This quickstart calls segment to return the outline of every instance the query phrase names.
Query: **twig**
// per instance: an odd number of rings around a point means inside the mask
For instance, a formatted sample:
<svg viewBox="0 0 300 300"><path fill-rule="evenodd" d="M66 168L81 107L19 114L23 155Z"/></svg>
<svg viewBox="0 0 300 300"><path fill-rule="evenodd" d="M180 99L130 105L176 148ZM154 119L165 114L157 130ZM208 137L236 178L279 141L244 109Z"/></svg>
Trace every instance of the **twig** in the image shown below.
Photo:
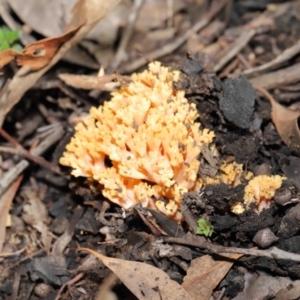
<svg viewBox="0 0 300 300"><path fill-rule="evenodd" d="M243 73L245 75L250 75L256 72L260 72L265 71L270 69L275 68L279 66L283 63L292 58L300 52L300 39L295 45L289 48L284 51L278 56L273 60L260 66L245 70Z"/></svg>
<svg viewBox="0 0 300 300"><path fill-rule="evenodd" d="M15 256L20 254L26 250L26 247L23 248L17 251L10 253L4 252L0 253L0 257L8 257Z"/></svg>
<svg viewBox="0 0 300 300"><path fill-rule="evenodd" d="M256 31L255 29L250 29L252 30L247 30L243 32L240 36L231 46L229 50L226 54L226 55L221 58L216 64L213 71L217 72L220 70L233 58L245 47L254 35L255 35Z"/></svg>
<svg viewBox="0 0 300 300"><path fill-rule="evenodd" d="M273 25L276 12L271 14L268 10L264 14L260 15L244 26L244 30L242 30L240 35L230 47L226 54L220 58L216 63L214 69L215 72L218 72L244 48L252 38L255 34L263 32L269 29Z"/></svg>
<svg viewBox="0 0 300 300"><path fill-rule="evenodd" d="M19 143L4 130L1 127L0 130L0 136L1 134L4 138L15 146L19 155L24 157L31 161L32 161L41 166L49 169L53 172L57 174L62 175L58 167L49 162L42 157L33 155L28 151L22 147Z"/></svg>
<svg viewBox="0 0 300 300"><path fill-rule="evenodd" d="M225 287L223 287L217 299L218 300L222 300L223 297L226 290Z"/></svg>
<svg viewBox="0 0 300 300"><path fill-rule="evenodd" d="M140 10L144 2L144 0L135 0L132 9L128 18L128 22L122 36L122 38L115 56L112 61L111 66L112 69L116 69L126 58L126 48L127 46L133 30L134 25Z"/></svg>
<svg viewBox="0 0 300 300"><path fill-rule="evenodd" d="M266 97L271 103L276 102L273 96L265 89L261 87L257 87L256 90L258 91Z"/></svg>
<svg viewBox="0 0 300 300"><path fill-rule="evenodd" d="M62 293L66 286L68 286L68 287L80 280L84 275L86 273L81 272L72 279L67 282L66 283L62 285L57 294L55 298L55 300L59 300L60 297Z"/></svg>
<svg viewBox="0 0 300 300"><path fill-rule="evenodd" d="M146 60L151 61L159 58L168 54L172 52L178 48L194 33L199 31L209 24L210 21L224 8L227 3L232 0L220 0L214 2L210 10L204 18L203 18L184 34L168 44L164 45L163 47L145 55L145 57L140 58L126 65L121 69L120 73L130 73L144 65L146 62Z"/></svg>
<svg viewBox="0 0 300 300"><path fill-rule="evenodd" d="M115 226L116 224L115 219L114 221L114 217L111 221L109 221L105 219L105 215L106 211L110 208L110 204L106 201L103 201L102 203L102 207L98 217L98 219L103 225L108 226Z"/></svg>
<svg viewBox="0 0 300 300"><path fill-rule="evenodd" d="M190 234L182 238L166 237L164 239L165 242L173 243L192 246L202 248L207 250L213 253L237 253L261 257L265 257L273 259L281 259L293 261L300 261L300 255L298 254L288 252L275 247L265 250L246 249L233 247L227 247L219 245L215 245L199 237Z"/></svg>
<svg viewBox="0 0 300 300"><path fill-rule="evenodd" d="M261 87L267 89L267 90L279 87L279 86L291 84L300 81L300 63L296 63L298 64L295 64L290 67L285 68L278 71L268 73L254 78L250 79L249 80L254 87L255 88Z"/></svg>
<svg viewBox="0 0 300 300"><path fill-rule="evenodd" d="M168 27L172 27L173 26L173 22L174 6L174 1L172 0L167 0L167 25Z"/></svg>
<svg viewBox="0 0 300 300"><path fill-rule="evenodd" d="M187 223L191 228L194 233L196 233L198 227L197 222L194 216L188 207L186 203L182 202L180 206L181 212L185 219Z"/></svg>
<svg viewBox="0 0 300 300"><path fill-rule="evenodd" d="M231 71L235 70L239 64L239 60L240 59L236 58L229 63L219 75L219 79L220 77L221 79L225 77L229 77L227 76L229 75Z"/></svg>
<svg viewBox="0 0 300 300"><path fill-rule="evenodd" d="M8 171L1 177L0 182L0 195L10 186L13 181L15 181L18 176L29 166L29 162L28 161L23 159L18 164ZM61 139L64 133L63 128L60 126L54 129L57 129L44 140L34 149L29 153L32 155L39 155L46 151L48 148Z"/></svg>
<svg viewBox="0 0 300 300"><path fill-rule="evenodd" d="M31 254L27 254L26 256L21 258L21 259L17 261L13 264L6 267L6 269L13 269L19 265L23 262L27 261L27 260L31 259L36 256L41 255L45 252L43 251L45 250L41 249L37 251L36 252Z"/></svg>

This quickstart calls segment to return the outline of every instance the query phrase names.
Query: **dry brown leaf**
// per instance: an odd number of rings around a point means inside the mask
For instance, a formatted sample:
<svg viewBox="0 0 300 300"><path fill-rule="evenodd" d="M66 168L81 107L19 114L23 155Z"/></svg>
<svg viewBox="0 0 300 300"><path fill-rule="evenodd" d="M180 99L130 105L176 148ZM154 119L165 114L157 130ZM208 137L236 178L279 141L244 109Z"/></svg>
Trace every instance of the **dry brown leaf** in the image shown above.
<svg viewBox="0 0 300 300"><path fill-rule="evenodd" d="M191 265L185 277L182 286L185 290L189 292L190 296L195 299L209 300L212 294L213 290L219 283L227 273L230 269L234 262L236 260L242 256L242 254L220 254L224 258L221 257L217 260L210 255L206 255L195 259L191 261Z"/></svg>
<svg viewBox="0 0 300 300"><path fill-rule="evenodd" d="M46 38L26 46L23 51L19 53L12 49L10 49L0 52L0 69L13 60L16 59L18 66L24 66L29 67L32 71L38 70L47 66L51 61L58 51L60 47L76 34L76 33L85 22L86 20L80 18L81 24L76 20L76 26L78 23L78 26L57 37L53 38ZM72 22L72 27L74 27Z"/></svg>
<svg viewBox="0 0 300 300"><path fill-rule="evenodd" d="M300 154L300 132L298 123L300 114L299 111L295 111L285 107L280 104L273 98L271 94L266 91L266 90L261 88L257 88L260 92L264 94L269 100L271 104L272 108L272 120L276 128L278 133L283 141L290 149L294 151L298 154Z"/></svg>
<svg viewBox="0 0 300 300"><path fill-rule="evenodd" d="M12 49L10 49L0 52L0 69L14 59L16 59L18 65L28 67L32 70L38 70L47 66L58 51L60 47L76 34L76 33L80 28L86 21L86 15L84 12L83 17L79 18L77 13L78 18L70 23L70 29L63 34L57 37L51 38L46 38L26 46L21 53L17 52ZM82 9L82 0L79 0L78 4L81 4L80 8L85 11L84 6Z"/></svg>
<svg viewBox="0 0 300 300"><path fill-rule="evenodd" d="M119 87L121 82L119 81L124 81L128 83L129 79L123 76L117 75L112 75L96 76L76 75L64 73L65 74L60 74L58 77L68 85L69 85L75 88L86 89L88 90L97 89L104 91L112 91Z"/></svg>
<svg viewBox="0 0 300 300"><path fill-rule="evenodd" d="M127 23L128 16L131 4L130 1L123 1L90 31L81 43L81 47L75 47L62 58L71 63L95 69L99 69L99 64L87 54L92 54L101 65L107 66L113 54L113 47L118 37L120 27L124 27ZM46 37L53 37L62 35L66 30L65 26L72 18L71 10L77 0L26 0L26 6L22 0L6 0L21 20L33 30ZM81 24L80 20L84 14L79 10L80 14L78 14L79 18L74 19ZM77 24L73 24L74 29Z"/></svg>
<svg viewBox="0 0 300 300"><path fill-rule="evenodd" d="M176 282L170 279L166 273L159 269L147 264L139 262L129 261L107 257L87 248L79 248L79 251L85 251L91 253L101 260L103 264L116 274L119 278L136 297L140 300L183 300L192 300L188 293Z"/></svg>
<svg viewBox="0 0 300 300"><path fill-rule="evenodd" d="M98 291L95 296L95 299L93 300L104 300L102 299L109 300L117 300L118 298L114 292L112 290L113 286L115 285L118 278L114 273L111 273L104 281L101 286L100 286Z"/></svg>
<svg viewBox="0 0 300 300"><path fill-rule="evenodd" d="M79 28L74 30L56 38L47 38L31 44L25 47L21 54L16 55L17 63L20 66L26 66L33 70L38 70L48 65L61 46L71 38L72 38Z"/></svg>
<svg viewBox="0 0 300 300"><path fill-rule="evenodd" d="M6 225L7 219L11 205L12 202L20 184L22 180L23 176L19 176L17 180L4 192L0 198L0 253L2 252L4 243L5 241L6 229Z"/></svg>
<svg viewBox="0 0 300 300"><path fill-rule="evenodd" d="M81 6L83 15L80 20L84 19L85 23L77 31L75 35L62 45L47 66L35 72L28 72L28 68L26 67L21 68L15 75L11 81L6 91L0 96L0 126L1 126L7 113L21 98L26 91L47 71L55 64L75 45L82 40L82 39L96 24L102 18L118 4L121 0L113 0L109 1L101 0L80 0L78 2ZM69 28L75 27L72 22Z"/></svg>
<svg viewBox="0 0 300 300"><path fill-rule="evenodd" d="M297 281L293 281L291 285L287 287L280 290L275 296L274 300L284 300L299 299L300 297L300 280L295 280Z"/></svg>

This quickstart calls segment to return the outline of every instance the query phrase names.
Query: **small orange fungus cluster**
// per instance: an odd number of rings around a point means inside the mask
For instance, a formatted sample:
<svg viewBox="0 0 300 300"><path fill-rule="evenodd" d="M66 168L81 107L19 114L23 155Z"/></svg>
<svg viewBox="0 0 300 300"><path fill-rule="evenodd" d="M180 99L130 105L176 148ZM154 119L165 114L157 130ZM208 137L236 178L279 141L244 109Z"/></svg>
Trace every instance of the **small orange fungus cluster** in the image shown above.
<svg viewBox="0 0 300 300"><path fill-rule="evenodd" d="M195 105L188 102L183 91L173 89L173 82L179 81L180 71L171 71L157 62L149 63L149 69L131 76L131 81L128 85L113 93L110 101L105 102L103 106L91 108L90 115L75 127L75 135L67 146L60 163L73 169L71 175L87 177L89 185L97 192L102 192L106 198L126 209L136 204L140 203L145 207L156 209L175 220L180 221L182 217L178 209L182 199L183 194L189 191L197 190L206 184L216 184L221 181L232 186L239 185L243 166L236 163L220 165L220 175L215 178L202 179L197 175L200 165L201 147L208 147L214 157L217 153L216 148L212 143L215 133L202 127L195 121L198 115ZM259 179L254 178L245 191L245 205L261 197L268 199L274 196L273 192L267 195L262 190ZM274 191L282 184L279 179L276 184L270 184ZM256 186L254 180L258 181Z"/></svg>
<svg viewBox="0 0 300 300"><path fill-rule="evenodd" d="M285 178L278 175L272 176L263 175L259 175L250 180L244 190L244 203L237 202L231 207L233 213L239 214L243 213L246 209L253 208L260 212L265 208L269 207L272 199L274 198L276 190L280 188L284 179Z"/></svg>

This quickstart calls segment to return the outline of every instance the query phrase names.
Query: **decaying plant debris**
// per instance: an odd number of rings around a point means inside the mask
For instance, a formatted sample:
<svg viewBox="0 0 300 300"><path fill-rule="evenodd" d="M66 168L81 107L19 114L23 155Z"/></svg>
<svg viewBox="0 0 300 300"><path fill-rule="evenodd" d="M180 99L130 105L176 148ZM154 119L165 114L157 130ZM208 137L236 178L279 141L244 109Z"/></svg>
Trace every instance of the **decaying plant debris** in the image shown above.
<svg viewBox="0 0 300 300"><path fill-rule="evenodd" d="M3 22L11 28L20 30L24 50L18 53L11 49L0 53L3 85L0 92L1 153L0 194L0 299L267 299L298 299L300 295L300 236L299 113L300 79L299 75L300 1L276 1L272 4L258 1L159 1L127 1L77 0L64 5L60 1L7 0L0 2L0 12ZM186 186L186 178L176 176L182 169L189 170L196 166L190 179L199 180ZM152 129L143 131L148 114L161 115ZM132 194L136 184L152 191L146 198ZM158 99L165 112L159 105L151 112L144 108L148 99ZM177 125L173 122L183 110L189 117L189 123ZM211 135L207 144L196 139L204 132ZM132 162L119 161L119 153L131 156ZM122 137L121 153L116 147L115 137ZM156 129L164 123L165 119L165 139ZM123 175L128 167L138 178ZM74 135L80 137L73 146L67 146ZM114 169L114 173L105 177L100 171ZM166 126L168 112L173 119L172 126ZM187 147L196 155L189 162ZM106 143L93 147L94 138ZM145 170L151 157L153 170ZM185 188L182 193L175 193L178 186ZM116 132L123 129L128 137ZM120 177L125 183L120 190ZM181 159L177 165L173 156ZM80 145L79 153L73 150ZM147 86L147 93L140 91ZM139 102L139 95L146 98ZM156 156L150 151L156 148ZM157 89L153 97L152 88Z"/></svg>

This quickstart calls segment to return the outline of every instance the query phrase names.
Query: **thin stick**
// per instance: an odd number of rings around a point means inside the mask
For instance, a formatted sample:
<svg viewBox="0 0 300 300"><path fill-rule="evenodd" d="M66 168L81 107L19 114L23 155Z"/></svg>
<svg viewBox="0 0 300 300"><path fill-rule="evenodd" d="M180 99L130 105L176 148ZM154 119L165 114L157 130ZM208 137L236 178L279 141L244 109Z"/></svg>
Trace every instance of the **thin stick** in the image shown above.
<svg viewBox="0 0 300 300"><path fill-rule="evenodd" d="M4 174L0 179L0 195L4 194L3 193L29 165L29 163L27 160L23 159L15 166ZM63 128L60 126L54 129L56 130L51 134L44 140L34 149L29 153L32 155L40 155L44 152L55 143L61 139L64 133Z"/></svg>
<svg viewBox="0 0 300 300"><path fill-rule="evenodd" d="M41 166L49 169L53 172L57 174L62 175L58 167L49 162L42 157L33 155L28 151L21 146L16 140L7 133L4 129L0 128L0 136L1 134L4 138L15 146L19 155L24 157L31 161L32 161Z"/></svg>
<svg viewBox="0 0 300 300"><path fill-rule="evenodd" d="M135 0L131 11L128 19L128 23L127 24L117 51L115 56L112 61L111 66L112 69L116 69L126 58L126 48L127 46L133 30L134 25L140 10L144 2L144 0Z"/></svg>
<svg viewBox="0 0 300 300"><path fill-rule="evenodd" d="M265 71L270 69L275 68L279 66L283 63L290 59L296 55L300 52L300 39L296 44L282 52L282 53L273 60L260 66L245 70L243 73L245 75L250 75L256 72L260 72Z"/></svg>
<svg viewBox="0 0 300 300"><path fill-rule="evenodd" d="M66 283L62 285L57 294L55 298L55 300L59 300L62 293L66 286L68 286L68 287L77 282L83 277L85 273L81 272L72 279L67 282Z"/></svg>
<svg viewBox="0 0 300 300"><path fill-rule="evenodd" d="M252 85L256 88L260 87L268 90L276 88L280 86L285 85L292 84L298 82L300 79L300 63L297 63L289 67L276 71L268 73L249 79Z"/></svg>
<svg viewBox="0 0 300 300"><path fill-rule="evenodd" d="M183 237L184 238L165 237L164 240L166 242L179 244L192 246L202 248L208 250L211 254L226 253L237 253L261 257L265 257L273 259L282 259L292 261L300 261L300 255L298 254L288 252L275 247L265 250L248 249L232 247L227 247L219 245L215 245L200 237L194 236L190 234L190 235Z"/></svg>
<svg viewBox="0 0 300 300"><path fill-rule="evenodd" d="M254 35L255 35L256 31L255 29L251 29L242 33L240 37L231 45L231 48L216 64L214 68L214 71L217 72L220 70L232 59L245 47Z"/></svg>
<svg viewBox="0 0 300 300"><path fill-rule="evenodd" d="M20 254L26 250L26 247L23 248L17 251L9 253L8 252L4 252L0 253L0 257L8 257L15 256Z"/></svg>

